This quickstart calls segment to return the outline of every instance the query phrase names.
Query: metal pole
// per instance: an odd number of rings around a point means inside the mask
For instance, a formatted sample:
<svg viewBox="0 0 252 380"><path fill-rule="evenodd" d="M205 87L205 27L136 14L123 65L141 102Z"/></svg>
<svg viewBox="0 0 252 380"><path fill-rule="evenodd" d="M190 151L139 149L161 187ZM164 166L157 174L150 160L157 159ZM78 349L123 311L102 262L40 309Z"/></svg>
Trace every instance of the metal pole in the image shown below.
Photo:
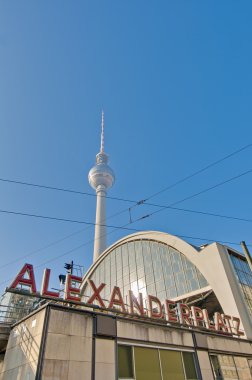
<svg viewBox="0 0 252 380"><path fill-rule="evenodd" d="M242 240L241 245L246 258L251 271L252 273L252 259L250 255L250 253L244 240L243 242Z"/></svg>
<svg viewBox="0 0 252 380"><path fill-rule="evenodd" d="M71 269L70 273L72 276L73 272L73 259L71 262Z"/></svg>

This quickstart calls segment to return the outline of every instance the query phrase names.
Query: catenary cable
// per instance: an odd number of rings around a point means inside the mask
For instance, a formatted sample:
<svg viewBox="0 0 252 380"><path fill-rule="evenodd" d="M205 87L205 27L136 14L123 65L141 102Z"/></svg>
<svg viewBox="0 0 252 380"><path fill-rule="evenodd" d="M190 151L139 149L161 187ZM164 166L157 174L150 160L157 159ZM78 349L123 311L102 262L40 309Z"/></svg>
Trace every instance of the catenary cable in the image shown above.
<svg viewBox="0 0 252 380"><path fill-rule="evenodd" d="M69 254L78 250L88 245L93 243L96 239L92 239L87 242L83 243L80 245L65 252L64 253L45 261L40 264L36 265L35 268L39 268L49 263L57 260L68 255ZM213 239L199 237L186 235L174 234L176 236L180 238L196 240L205 241L209 242L209 243L213 242L217 242L224 245L233 245L240 246L240 243L236 242L225 241ZM9 279L4 281L0 283L0 286L5 284L12 280L12 278ZM107 235L109 235L119 229L117 228L107 233ZM142 230L135 229L131 229L133 233L134 232L142 232ZM124 228L131 223L128 223L123 226L120 228ZM247 246L252 247L252 244L247 244Z"/></svg>
<svg viewBox="0 0 252 380"><path fill-rule="evenodd" d="M146 200L147 201L156 196L180 184L209 169L226 160L243 151L251 147L252 147L252 143L249 143L241 148L227 155L222 158L217 160L210 164L206 166L183 178L155 193L149 196Z"/></svg>
<svg viewBox="0 0 252 380"><path fill-rule="evenodd" d="M252 146L252 144L248 144L243 147L220 159L212 163L188 176L187 176L171 185L157 192L150 196L145 200L140 201L136 201L115 197L108 197L106 198L134 203L137 205L144 204L157 207L161 207L161 209L149 215L146 215L136 220L140 220L148 217L164 209L168 209L168 208L180 211L189 212L198 214L202 214L212 216L243 221L250 222L252 220L213 213L209 213L202 211L183 209L173 207L170 205L168 206L152 204L145 201L187 180L193 177L231 157ZM82 192L69 189L60 188L49 186L41 185L25 182L0 178L0 181L14 183L28 186L32 186L41 188L61 191L79 194L85 195L96 196L95 194ZM82 230L69 235L50 244L29 254L23 257L27 257L62 241L82 231ZM206 189L201 192L174 203L173 204L177 204L183 201L200 194L205 191L209 191L211 189ZM8 212L7 210L2 210L3 212L14 213L20 215L25 213ZM51 217L37 216L40 218L52 219ZM35 217L35 215L28 215L26 212L26 216L31 216ZM57 220L64 220L61 218L54 218ZM79 221L72 221L75 223L79 223ZM214 185L213 189L214 188L220 185ZM12 263L16 262L16 260L11 262ZM10 264L10 263L4 265L6 266ZM129 209L127 209L122 211L123 212ZM247 174L243 173L242 175ZM231 180L235 178L229 179ZM226 183L227 181L223 182Z"/></svg>
<svg viewBox="0 0 252 380"><path fill-rule="evenodd" d="M47 215L31 214L27 213L19 212L8 210L0 210L0 213L12 214L13 215L24 216L42 219L59 221L68 222L68 223L83 224L93 226L97 225L104 226L109 228L122 229L128 230L128 228L124 227L117 226L104 224L100 223L101 224L97 224L93 222L89 222L80 220L69 219L56 217L46 216Z"/></svg>
<svg viewBox="0 0 252 380"><path fill-rule="evenodd" d="M248 174L252 173L252 169L249 170L244 172L240 174L223 181L207 188L195 193L180 200L174 202L167 206L163 205L164 206L159 205L160 209L153 212L149 214L147 214L137 219L138 220L144 219L152 216L164 210L172 207L187 200L191 199L209 191L210 191L223 185ZM148 203L144 203L153 206L154 206L154 204ZM157 205L156 205L157 207L159 206Z"/></svg>
<svg viewBox="0 0 252 380"><path fill-rule="evenodd" d="M97 239L91 239L91 240L76 247L45 262L35 267L40 267L50 262L54 261L71 253L89 244L93 243ZM196 237L186 235L182 235L176 234L177 237L196 240L212 242L216 241L222 244L240 245L239 243L206 238ZM128 230L134 232L140 232L142 231L137 229L131 228L126 227L133 223L145 218L146 217L142 217L133 221L122 226L111 226L105 225L114 229L106 234L108 235L119 229ZM231 178L220 183L221 184L227 183L235 178L239 178L243 175L248 174L251 170ZM95 223L84 222L80 221L72 221L75 223L82 223L90 225L95 225ZM191 212L195 212L192 210L175 208L173 209L181 210ZM68 219L64 220L63 218L56 218L56 220L65 221L71 221ZM173 206L161 206L163 207L160 211L166 208L173 208ZM208 189L216 188L218 185L215 185ZM222 217L232 218L230 217L221 215ZM35 214L31 214L32 217L35 217ZM126 210L122 210L120 213L124 212ZM47 219L53 217L44 217ZM28 216L27 212L24 216ZM7 282L0 283L1 285ZM196 212L198 213L204 213L202 212ZM216 217L217 215L211 215ZM248 246L252 246L252 245L248 244ZM16 263L19 260L15 260ZM203 192L207 191L205 189ZM44 216L37 216L40 217ZM192 195L195 196L197 195ZM250 220L245 220L248 221Z"/></svg>
<svg viewBox="0 0 252 380"><path fill-rule="evenodd" d="M209 213L202 211L183 209L172 207L175 205L191 198L199 195L220 186L233 180L241 177L252 172L251 170L245 172L224 181L201 191L183 199L175 202L167 206L163 205L159 205L146 202L146 204L151 206L160 207L160 209L153 212L149 214L143 216L135 220L130 222L128 225L144 219L150 217L155 214L165 209L173 209L178 211L189 212L197 214L200 214L212 216L229 219L238 220L246 222L251 222L251 220L243 218L235 217L213 213ZM43 219L52 220L82 224L93 226L96 224L94 223L83 221L61 218L54 217L34 214L25 213L7 210L0 210L0 213L4 213L31 217ZM124 227L102 224L100 224L109 228L120 229L131 231L137 231L137 230ZM16 262L22 258L18 258L20 259L15 260L0 267L0 269ZM128 209L125 209L114 215L115 216L122 213ZM28 257L34 254L33 253L23 256ZM36 253L44 249L43 247L42 249L36 250L35 253ZM48 247L54 245L54 243L48 245ZM60 238L59 242L63 240ZM71 236L77 233L75 233L70 235ZM65 238L62 239L65 240Z"/></svg>
<svg viewBox="0 0 252 380"><path fill-rule="evenodd" d="M0 269L2 269L21 260L32 256L61 242L69 238L85 231L92 227L92 225L89 225L88 227L77 231L66 236L53 242L48 244L25 255L21 256L17 259L8 262L3 265L0 266ZM196 210L181 208L169 206L163 206L164 207L171 210L180 211L188 213L198 214L222 218L252 223L252 219L248 219L226 215L219 214L201 211L200 210ZM108 219L109 219L123 213L128 210L127 208L119 212L114 214L107 218ZM161 207L161 205L154 205L160 207ZM133 221L131 219L130 225Z"/></svg>
<svg viewBox="0 0 252 380"><path fill-rule="evenodd" d="M92 225L88 225L86 228L82 228L82 229L65 236L62 238L52 242L46 245L45 246L35 250L16 259L4 264L5 265L0 266L0 270L23 259L29 257L30 257L46 249L58 244L59 243L69 238L85 231L86 231L92 227ZM109 216L108 218L107 216L107 220L119 215L129 210L127 208Z"/></svg>
<svg viewBox="0 0 252 380"><path fill-rule="evenodd" d="M191 199L214 189L232 181L248 174L252 173L252 169L235 176L214 185L202 190L182 199L172 203L169 205L162 205L150 203L144 203L150 206L160 207L160 209L146 215L130 222L133 223L139 220L144 219L153 215L165 209L170 209L174 206L187 200ZM84 224L88 225L95 226L95 223L85 221L69 219L67 218L62 218L43 215L26 213L10 210L6 210L0 209L0 213L3 213L30 217L44 219L73 223L80 224ZM225 217L229 219L242 220L248 222L252 221L249 219L234 217L217 214L198 211L194 210L189 210L191 212L208 215L214 216ZM112 225L100 224L101 226L105 226L109 228L125 229L124 227L114 226ZM173 208L177 210L185 211L185 210L177 208Z"/></svg>
<svg viewBox="0 0 252 380"><path fill-rule="evenodd" d="M127 202L132 203L143 203L156 196L192 178L218 164L230 158L251 147L252 147L252 143L250 143L229 154L215 161L185 177L179 180L157 192L151 195L147 198L143 200L136 202L135 200L122 198L123 197L114 197L106 195L101 195L101 197L105 196L108 199ZM44 185L13 179L15 180L4 178L0 178L0 181L3 182L16 184L39 188L49 190L53 190L57 191L70 193L75 194L96 197L96 194L61 187L57 187L48 185Z"/></svg>
<svg viewBox="0 0 252 380"><path fill-rule="evenodd" d="M48 190L52 190L69 193L94 197L96 197L96 194L94 193L83 192L81 191L70 189L45 185L38 184L27 182L17 180L13 180L5 178L0 178L0 181L3 182L21 185L25 185L26 186L39 188ZM99 195L102 197L106 197L106 199L108 199L126 202L133 203L136 201L132 200L118 197L114 197L106 195Z"/></svg>
<svg viewBox="0 0 252 380"><path fill-rule="evenodd" d="M96 239L92 239L87 242L83 243L80 245L59 255L44 262L34 267L38 268L44 265L57 260L73 252L74 252L83 247L93 243L97 238ZM174 235L180 238L196 240L212 242L218 242L225 245L226 244L235 245L240 246L240 243L227 241L218 240L214 239L204 238L186 235L182 235L176 234ZM113 230L107 233L107 235L109 235L114 232L118 230L118 228L122 228L124 229L129 225L132 223L128 223L124 225L123 226L114 228ZM142 232L142 230L141 230L130 228L127 229L133 232ZM12 280L13 279L9 279L4 281L0 283L0 286L3 285ZM248 244L246 245L252 247L252 244ZM15 262L18 261L17 259Z"/></svg>

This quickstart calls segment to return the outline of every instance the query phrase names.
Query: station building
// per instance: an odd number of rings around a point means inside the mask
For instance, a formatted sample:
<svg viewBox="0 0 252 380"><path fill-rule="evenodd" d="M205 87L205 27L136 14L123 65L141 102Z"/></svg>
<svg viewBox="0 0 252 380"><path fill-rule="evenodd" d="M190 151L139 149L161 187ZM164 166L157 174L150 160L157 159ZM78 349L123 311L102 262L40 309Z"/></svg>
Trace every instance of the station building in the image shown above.
<svg viewBox="0 0 252 380"><path fill-rule="evenodd" d="M252 339L252 273L244 255L226 246L217 243L196 247L175 236L160 232L147 231L128 236L115 243L96 260L84 277L82 287L83 302L89 298L92 290L87 279L93 280L95 284L105 283L106 287L101 291L102 299L109 300L112 289L115 285L120 288L125 305L129 305L129 289L136 295L142 293L144 306L148 310L148 295L156 296L161 301L166 299L201 307L203 309L207 309L209 317L213 317L215 312L240 317L241 327L246 337Z"/></svg>
<svg viewBox="0 0 252 380"><path fill-rule="evenodd" d="M246 258L242 254L227 246L217 243L197 247L175 236L155 231L145 231L125 237L106 249L106 191L113 185L115 178L113 171L108 165L108 157L104 150L104 115L102 115L101 149L96 158L96 163L89 173L89 183L96 190L97 198L94 255L94 262L83 279L69 274L67 278L64 299L48 289L50 271L46 269L41 293L37 294L35 285L31 278L32 265L27 264L10 290L19 293L17 287L20 282L28 284L29 296L44 298L46 303L11 326L7 347L0 344L0 380L252 380L252 274ZM21 282L22 277L30 280Z"/></svg>
<svg viewBox="0 0 252 380"><path fill-rule="evenodd" d="M243 255L228 247L215 243L202 247L196 247L176 237L165 233L149 231L128 236L115 243L102 253L83 278L80 290L81 302L68 302L61 300L52 300L12 326L8 343L2 364L1 380L18 379L41 380L130 380L248 380L252 380L251 300L252 280L250 269ZM178 305L184 305L192 310L207 310L210 326L206 325L206 320L200 318L200 313L190 314L191 324L177 316ZM217 328L214 322L216 316L228 316L229 328L226 321ZM166 299L173 302L175 307L169 310L164 307ZM232 324L232 317L240 322L236 331ZM135 312L132 313L132 298L135 303ZM92 284L98 289L96 297ZM152 302L150 307L150 295ZM194 318L198 319L196 324Z"/></svg>

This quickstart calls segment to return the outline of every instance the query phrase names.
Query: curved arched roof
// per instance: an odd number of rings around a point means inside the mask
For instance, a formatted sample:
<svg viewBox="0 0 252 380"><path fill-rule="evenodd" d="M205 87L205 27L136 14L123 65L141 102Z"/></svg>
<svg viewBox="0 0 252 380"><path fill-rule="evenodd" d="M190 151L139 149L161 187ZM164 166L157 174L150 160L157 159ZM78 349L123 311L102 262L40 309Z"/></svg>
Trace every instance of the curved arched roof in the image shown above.
<svg viewBox="0 0 252 380"><path fill-rule="evenodd" d="M92 265L84 276L83 283L90 275L100 263L111 251L124 243L137 240L141 240L145 239L159 241L157 242L162 242L173 247L179 251L184 254L188 251L189 247L192 254L200 251L200 248L196 247L181 239L176 236L167 233L156 231L142 231L144 232L133 233L135 234L128 235L119 240L106 249Z"/></svg>
<svg viewBox="0 0 252 380"><path fill-rule="evenodd" d="M111 276L111 280L104 274L103 265L107 265L108 259L116 252L118 257L118 248L128 246L123 251L123 258L127 255L131 256L132 250L135 250L134 246L134 242L141 242L142 246L147 245L143 242L152 242L147 246L148 254L145 251L145 260L142 259L143 272L140 270L135 279L127 280L132 289L132 284L140 291L139 279L145 282L145 272L150 269L148 279L150 285L151 281L150 277L152 273L155 291L149 285L147 288L147 281L142 287L144 293L149 286L148 294L157 295L158 291L160 296L174 298L208 286L207 282L204 277L197 268L193 262L192 257L199 254L199 249L176 237L162 232L148 231L130 235L121 239L108 248L97 260L90 268L83 280L82 291L85 286L87 278L91 278L101 282L101 275L96 276L97 272L102 271L102 282L113 282L113 285L119 284L114 281L122 283L118 278L120 276ZM139 258L139 250L133 254L136 261L136 254ZM165 288L159 281L167 282ZM161 292L161 288L165 291L168 286L170 291ZM153 263L146 262L146 253L149 261L153 261ZM159 276L159 269L164 275ZM131 267L130 272L137 270ZM125 276L124 282L128 283ZM161 257L159 253L155 251L161 251ZM137 268L141 266L138 262ZM113 269L114 273L118 269ZM147 247L141 247L142 250ZM124 264L128 270L127 264ZM149 255L153 256L153 260ZM171 287L175 287L174 291ZM159 264L155 261L160 261ZM159 268L154 268L159 265ZM164 267L166 267L166 273Z"/></svg>
<svg viewBox="0 0 252 380"><path fill-rule="evenodd" d="M214 293L221 307L225 314L241 317L243 328L247 331L251 331L251 319L233 267L229 255L225 246L215 242L203 247L196 247L176 236L167 233L155 231L143 231L127 236L121 239L109 247L104 252L90 268L83 279L81 290L82 296L87 283L87 279L91 277L95 272L97 268L101 267L104 260L114 251L118 248L122 247L128 243L139 241L153 241L159 244L161 243L173 249L194 266L198 270Z"/></svg>

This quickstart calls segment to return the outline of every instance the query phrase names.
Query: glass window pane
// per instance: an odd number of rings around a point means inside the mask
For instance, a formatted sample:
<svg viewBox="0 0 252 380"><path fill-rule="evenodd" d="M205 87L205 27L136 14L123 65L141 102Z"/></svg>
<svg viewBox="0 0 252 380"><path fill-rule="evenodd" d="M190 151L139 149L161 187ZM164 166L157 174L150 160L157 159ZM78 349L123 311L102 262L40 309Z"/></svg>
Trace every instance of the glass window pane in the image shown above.
<svg viewBox="0 0 252 380"><path fill-rule="evenodd" d="M132 348L129 346L118 346L118 370L119 378L134 378L133 372L132 353Z"/></svg>
<svg viewBox="0 0 252 380"><path fill-rule="evenodd" d="M197 377L195 365L193 353L187 352L183 352L183 356L184 366L186 374L186 379L189 380L197 380Z"/></svg>
<svg viewBox="0 0 252 380"><path fill-rule="evenodd" d="M159 359L158 350L149 348L136 347L134 348L135 356L135 362L136 380L161 380L160 366Z"/></svg>
<svg viewBox="0 0 252 380"><path fill-rule="evenodd" d="M160 350L160 355L162 368L163 380L185 380L181 354L180 352L164 350Z"/></svg>
<svg viewBox="0 0 252 380"><path fill-rule="evenodd" d="M129 265L128 260L129 256L127 248L127 244L123 244L125 245L122 245L122 259L123 265L124 267Z"/></svg>
<svg viewBox="0 0 252 380"><path fill-rule="evenodd" d="M221 368L217 355L212 355L210 356L213 370L214 374L216 380L223 380L223 378Z"/></svg>

